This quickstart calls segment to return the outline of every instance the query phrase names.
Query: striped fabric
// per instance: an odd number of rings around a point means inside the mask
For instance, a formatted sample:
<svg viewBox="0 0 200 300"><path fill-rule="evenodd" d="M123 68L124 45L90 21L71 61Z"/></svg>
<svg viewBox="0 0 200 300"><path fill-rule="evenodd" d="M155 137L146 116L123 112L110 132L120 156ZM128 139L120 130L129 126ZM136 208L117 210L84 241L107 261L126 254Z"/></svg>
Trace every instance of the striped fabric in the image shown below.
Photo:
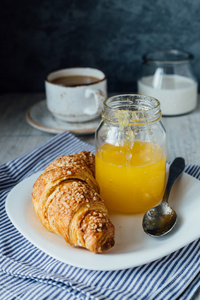
<svg viewBox="0 0 200 300"><path fill-rule="evenodd" d="M43 169L51 161L60 156L84 150L88 150L94 152L94 147L83 142L69 133L66 132L56 136L46 144L37 148L25 155L16 159L9 163L5 164L0 167L0 300L33 300L49 300L53 299L68 300L86 299L97 300L106 300L135 299L139 300L146 299L153 300L166 299L191 299L200 285L200 239L173 253L163 258L148 264L125 270L111 271L94 271L82 269L65 264L53 258L39 250L23 237L12 224L7 215L5 209L5 201L8 193L14 186L25 178L38 171ZM186 172L200 180L200 166L187 166Z"/></svg>

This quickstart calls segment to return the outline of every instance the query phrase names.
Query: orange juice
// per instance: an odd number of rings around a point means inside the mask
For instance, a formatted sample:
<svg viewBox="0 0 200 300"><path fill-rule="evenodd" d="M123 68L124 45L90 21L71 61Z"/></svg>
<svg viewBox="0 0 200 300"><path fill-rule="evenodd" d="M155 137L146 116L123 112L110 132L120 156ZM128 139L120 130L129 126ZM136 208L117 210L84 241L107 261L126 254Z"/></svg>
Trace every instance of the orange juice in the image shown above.
<svg viewBox="0 0 200 300"><path fill-rule="evenodd" d="M95 158L96 170L96 179L100 186L100 193L102 197L107 205L108 209L122 213L144 213L150 208L156 205L161 199L164 194L166 162L166 158L161 148L148 142L135 141L131 150L127 143L122 146L116 146L106 143L101 146Z"/></svg>

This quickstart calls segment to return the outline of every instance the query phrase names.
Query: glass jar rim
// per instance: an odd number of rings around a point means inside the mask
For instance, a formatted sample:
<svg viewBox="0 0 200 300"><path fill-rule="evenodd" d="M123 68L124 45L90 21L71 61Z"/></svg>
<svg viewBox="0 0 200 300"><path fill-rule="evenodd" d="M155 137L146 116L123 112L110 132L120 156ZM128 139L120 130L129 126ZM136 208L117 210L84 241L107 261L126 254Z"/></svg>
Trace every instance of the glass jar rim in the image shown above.
<svg viewBox="0 0 200 300"><path fill-rule="evenodd" d="M143 62L146 63L180 63L187 62L193 59L194 58L193 54L192 54L188 52L176 49L168 49L164 50L160 50L152 52L147 53L144 55L143 56Z"/></svg>
<svg viewBox="0 0 200 300"><path fill-rule="evenodd" d="M102 118L105 120L110 121L117 124L118 122L118 117L117 112L121 111L125 111L130 114L129 119L129 125L135 124L140 125L154 122L160 120L161 116L160 102L156 98L144 95L136 94L121 94L119 95L115 95L108 98L104 101L104 107L102 113Z"/></svg>

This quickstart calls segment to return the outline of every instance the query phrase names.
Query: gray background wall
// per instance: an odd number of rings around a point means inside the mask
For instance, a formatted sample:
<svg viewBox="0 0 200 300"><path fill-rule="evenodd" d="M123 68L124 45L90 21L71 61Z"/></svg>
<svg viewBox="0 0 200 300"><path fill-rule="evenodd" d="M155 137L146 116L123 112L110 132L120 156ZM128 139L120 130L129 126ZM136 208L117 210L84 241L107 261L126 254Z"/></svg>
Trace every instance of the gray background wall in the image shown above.
<svg viewBox="0 0 200 300"><path fill-rule="evenodd" d="M145 53L153 50L171 48L176 48L188 51L194 54L193 68L198 81L200 81L200 0L194 0L62 0L1 0L0 13L0 68L1 72L0 93L13 92L37 92L44 91L44 80L48 72L61 68L83 66L95 67L103 70L108 78L108 92L128 92L136 90L136 82L141 70L141 56Z"/></svg>

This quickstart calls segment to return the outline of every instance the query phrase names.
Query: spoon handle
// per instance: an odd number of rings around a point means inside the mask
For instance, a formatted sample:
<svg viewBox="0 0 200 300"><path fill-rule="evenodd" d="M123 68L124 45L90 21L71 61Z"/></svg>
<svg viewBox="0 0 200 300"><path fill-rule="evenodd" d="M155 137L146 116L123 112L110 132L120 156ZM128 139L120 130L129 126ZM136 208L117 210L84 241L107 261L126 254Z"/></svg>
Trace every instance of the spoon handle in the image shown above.
<svg viewBox="0 0 200 300"><path fill-rule="evenodd" d="M167 184L163 198L162 202L168 202L169 195L172 187L175 182L182 173L184 171L185 167L185 161L182 157L178 157L174 159L174 160L170 166L169 171L169 175Z"/></svg>

